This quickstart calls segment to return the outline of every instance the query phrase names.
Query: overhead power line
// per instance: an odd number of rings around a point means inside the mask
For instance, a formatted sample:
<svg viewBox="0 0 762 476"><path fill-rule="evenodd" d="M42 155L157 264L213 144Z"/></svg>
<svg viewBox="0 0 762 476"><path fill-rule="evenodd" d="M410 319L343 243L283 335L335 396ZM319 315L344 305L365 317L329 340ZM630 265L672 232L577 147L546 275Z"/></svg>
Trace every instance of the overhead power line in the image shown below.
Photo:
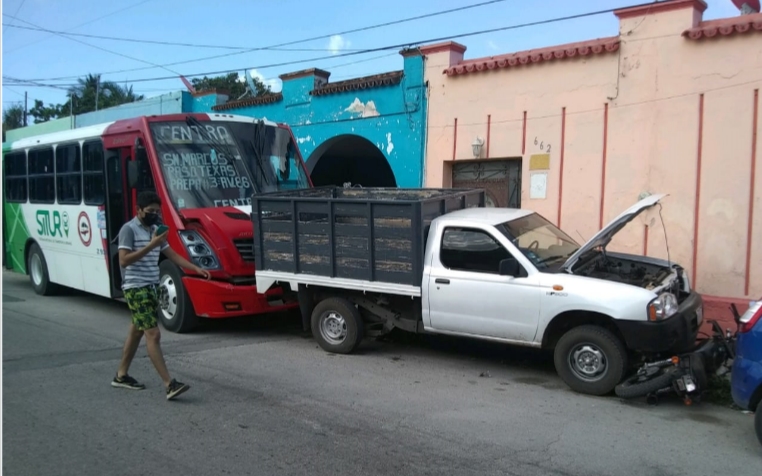
<svg viewBox="0 0 762 476"><path fill-rule="evenodd" d="M183 74L185 78L217 75L252 69L260 70L277 67L316 62L321 60L337 58L412 47L416 45L428 44L498 32L549 24L611 13L622 7L613 8L530 22L458 34L394 44L335 55L323 56L247 67L188 74ZM162 77L145 78L130 80L131 83L160 81L177 79L176 76L164 76ZM61 79L72 79L72 77L40 79L37 81L53 81Z"/></svg>
<svg viewBox="0 0 762 476"><path fill-rule="evenodd" d="M152 44L166 46L174 46L198 48L237 50L244 50L249 51L252 47L244 46L212 45L154 40L131 38L107 36L76 33L69 33L65 31L57 31L34 27L17 25L12 25L10 23L3 23L4 27L16 28L31 31L49 32L61 36L65 36L80 37L116 41L128 42L144 44ZM276 51L293 51L297 52L308 51L334 51L329 48L272 48L262 47L261 50ZM360 51L359 47L354 49L341 49L337 51ZM4 15L12 19L11 15Z"/></svg>
<svg viewBox="0 0 762 476"><path fill-rule="evenodd" d="M136 7L149 2L151 0L143 0L119 9L80 24L65 31L69 32L95 22ZM15 48L8 49L3 51L3 54L7 54L27 47L45 40L51 36L49 36L30 42L26 43ZM17 11L14 17L18 15L18 8Z"/></svg>
<svg viewBox="0 0 762 476"><path fill-rule="evenodd" d="M16 17L17 17L26 0L22 0L16 10L13 16ZM11 26L10 24L7 26Z"/></svg>
<svg viewBox="0 0 762 476"><path fill-rule="evenodd" d="M117 74L146 70L180 65L223 58L258 51L269 50L314 41L331 38L333 36L351 34L424 19L476 8L482 7L493 4L501 3L508 0L491 0L449 9L372 25L353 29L310 37L262 47L250 48L234 52L169 63L160 66L133 68L101 73L103 75ZM35 80L46 81L51 81L75 79L82 76L82 75L51 78L38 78ZM362 54L365 50L359 50L354 53ZM342 55L333 55L330 57L336 57ZM233 72L239 70L229 70L228 72Z"/></svg>
<svg viewBox="0 0 762 476"><path fill-rule="evenodd" d="M12 86L19 86L45 88L49 88L66 90L78 86L78 83L70 83L48 84L32 80L26 80L13 77L3 76L3 81L6 83L2 86L8 89L8 83ZM361 63L372 61L386 57L394 56L398 53L394 52L371 57L344 63L333 65L332 64L331 69L337 69ZM164 91L176 91L176 89L166 88L161 89L141 89L137 92ZM266 81L276 78L265 78Z"/></svg>
<svg viewBox="0 0 762 476"><path fill-rule="evenodd" d="M129 59L151 65L154 67L161 68L174 74L180 77L180 73L161 65L117 52L73 38L65 36L65 34L58 33L51 30L45 29L25 20L20 19L16 17L10 17L23 23L33 26L42 30L67 39L93 48Z"/></svg>

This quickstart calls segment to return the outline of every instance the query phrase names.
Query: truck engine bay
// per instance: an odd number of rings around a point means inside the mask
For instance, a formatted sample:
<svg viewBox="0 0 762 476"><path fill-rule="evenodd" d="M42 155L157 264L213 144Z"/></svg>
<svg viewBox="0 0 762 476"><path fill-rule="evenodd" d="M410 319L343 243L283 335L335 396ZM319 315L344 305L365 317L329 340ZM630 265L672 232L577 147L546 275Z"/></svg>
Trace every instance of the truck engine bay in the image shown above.
<svg viewBox="0 0 762 476"><path fill-rule="evenodd" d="M641 287L651 290L661 285L671 274L670 268L623 258L610 256L604 253L596 253L593 258L579 266L574 273L576 275L624 283Z"/></svg>

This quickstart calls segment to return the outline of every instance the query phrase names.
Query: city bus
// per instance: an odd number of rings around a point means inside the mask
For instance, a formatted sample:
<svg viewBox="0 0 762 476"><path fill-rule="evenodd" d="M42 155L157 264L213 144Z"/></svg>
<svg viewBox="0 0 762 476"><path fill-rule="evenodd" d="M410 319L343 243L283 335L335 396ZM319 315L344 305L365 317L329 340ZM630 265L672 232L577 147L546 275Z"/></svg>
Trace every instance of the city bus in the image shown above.
<svg viewBox="0 0 762 476"><path fill-rule="evenodd" d="M36 294L51 295L63 286L110 298L123 299L121 270L118 259L118 234L121 226L137 214L136 197L143 190L154 190L162 200L162 222L169 227L168 242L173 249L212 274L209 281L166 260L160 262L160 299L159 320L167 330L178 333L193 330L203 318L225 318L291 310L299 305L285 299L279 289L265 295L256 293L251 196L255 193L313 187L289 126L249 117L222 114L175 114L138 117L27 138L3 145L3 249L5 268L28 275Z"/></svg>

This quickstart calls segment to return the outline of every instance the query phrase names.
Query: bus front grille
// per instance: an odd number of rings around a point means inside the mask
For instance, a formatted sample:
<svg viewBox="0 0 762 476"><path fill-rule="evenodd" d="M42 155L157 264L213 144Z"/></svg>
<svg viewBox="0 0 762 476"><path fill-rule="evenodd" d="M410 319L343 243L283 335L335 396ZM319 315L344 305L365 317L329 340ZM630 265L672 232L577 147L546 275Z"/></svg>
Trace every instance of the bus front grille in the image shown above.
<svg viewBox="0 0 762 476"><path fill-rule="evenodd" d="M242 239L233 241L241 257L244 261L251 262L255 262L254 247L253 240L249 239Z"/></svg>

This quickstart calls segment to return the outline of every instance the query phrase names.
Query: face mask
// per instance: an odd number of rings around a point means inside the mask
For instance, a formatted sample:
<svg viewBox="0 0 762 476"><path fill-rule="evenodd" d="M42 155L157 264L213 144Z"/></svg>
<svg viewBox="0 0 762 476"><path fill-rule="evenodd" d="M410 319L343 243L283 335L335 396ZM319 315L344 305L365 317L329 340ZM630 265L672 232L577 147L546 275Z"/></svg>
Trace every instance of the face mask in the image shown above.
<svg viewBox="0 0 762 476"><path fill-rule="evenodd" d="M159 219L158 214L154 213L145 213L143 218L143 222L147 225L150 226L155 225L159 223Z"/></svg>

